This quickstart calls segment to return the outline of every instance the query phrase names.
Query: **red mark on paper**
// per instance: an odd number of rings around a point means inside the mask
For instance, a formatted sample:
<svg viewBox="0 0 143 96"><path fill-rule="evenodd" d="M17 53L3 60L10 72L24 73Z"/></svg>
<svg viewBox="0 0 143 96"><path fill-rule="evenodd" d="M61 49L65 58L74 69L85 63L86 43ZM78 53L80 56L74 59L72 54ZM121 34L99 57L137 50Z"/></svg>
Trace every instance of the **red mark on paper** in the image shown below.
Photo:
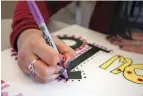
<svg viewBox="0 0 143 96"><path fill-rule="evenodd" d="M138 81L143 82L143 79L139 78L138 77Z"/></svg>
<svg viewBox="0 0 143 96"><path fill-rule="evenodd" d="M8 96L8 92L1 92L1 96Z"/></svg>
<svg viewBox="0 0 143 96"><path fill-rule="evenodd" d="M121 69L117 69L117 71L123 71Z"/></svg>
<svg viewBox="0 0 143 96"><path fill-rule="evenodd" d="M2 79L1 81L1 84L5 83Z"/></svg>
<svg viewBox="0 0 143 96"><path fill-rule="evenodd" d="M127 71L128 74L132 74L132 72L131 71Z"/></svg>
<svg viewBox="0 0 143 96"><path fill-rule="evenodd" d="M118 58L121 58L123 56L118 55Z"/></svg>

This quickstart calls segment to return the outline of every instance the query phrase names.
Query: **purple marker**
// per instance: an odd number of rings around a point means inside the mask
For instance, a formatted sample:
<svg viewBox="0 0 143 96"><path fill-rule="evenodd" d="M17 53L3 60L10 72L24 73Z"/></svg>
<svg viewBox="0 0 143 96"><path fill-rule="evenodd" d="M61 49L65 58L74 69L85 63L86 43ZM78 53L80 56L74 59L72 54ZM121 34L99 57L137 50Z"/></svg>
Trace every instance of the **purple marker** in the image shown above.
<svg viewBox="0 0 143 96"><path fill-rule="evenodd" d="M42 32L44 33L46 42L48 43L46 44L50 44L48 45L52 47L59 53L57 48L50 34L50 32L49 32L47 27L41 14L34 0L30 0L28 1L27 1L29 8L33 16L36 23L39 27ZM59 71L59 75L60 74L64 76L67 81L68 77L66 69L62 69Z"/></svg>

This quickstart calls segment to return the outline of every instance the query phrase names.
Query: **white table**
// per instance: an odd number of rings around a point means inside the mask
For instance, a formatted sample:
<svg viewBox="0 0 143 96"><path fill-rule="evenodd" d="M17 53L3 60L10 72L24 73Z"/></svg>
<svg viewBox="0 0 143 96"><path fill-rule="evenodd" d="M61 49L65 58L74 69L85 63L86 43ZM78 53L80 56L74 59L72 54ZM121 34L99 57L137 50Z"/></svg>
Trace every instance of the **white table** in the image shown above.
<svg viewBox="0 0 143 96"><path fill-rule="evenodd" d="M143 84L141 80L140 80L140 84L134 83L133 82L128 80L123 76L123 72L118 73L120 74L115 74L111 73L111 70L116 69L121 63L118 58L112 65L105 69L101 68L101 66L104 63L108 60L115 56L120 55L125 59L131 58L132 59L129 59L133 61L131 65L136 64L142 66L135 70L136 73L135 76L140 78L138 79L143 79L143 55L139 54L122 51L116 46L114 46L110 44L106 41L105 36L105 35L92 31L76 25L71 26L58 31L53 34L56 35L61 35L66 34L70 36L72 35L81 36L86 39L88 43L96 43L96 45L104 46L105 47L110 50L114 50L112 52L108 53L101 51L98 52L87 59L78 66L77 66L79 70L84 70L85 73L87 78L83 78L79 81L77 80L73 80L75 81L69 80L67 83L54 81L44 84L39 83L34 81L30 78L21 72L17 65L17 60L16 62L15 57L11 57L11 53L10 49L3 51L2 52L1 56L2 64L1 69L2 69L1 73L2 79L5 83L2 84L2 86L9 84L9 87L4 88L1 92L6 92L8 91L10 95L8 96L16 96L16 94L21 93L25 96L32 96L30 95L37 96L143 96ZM131 76L129 76L129 78L134 78ZM128 59L127 62L129 61Z"/></svg>

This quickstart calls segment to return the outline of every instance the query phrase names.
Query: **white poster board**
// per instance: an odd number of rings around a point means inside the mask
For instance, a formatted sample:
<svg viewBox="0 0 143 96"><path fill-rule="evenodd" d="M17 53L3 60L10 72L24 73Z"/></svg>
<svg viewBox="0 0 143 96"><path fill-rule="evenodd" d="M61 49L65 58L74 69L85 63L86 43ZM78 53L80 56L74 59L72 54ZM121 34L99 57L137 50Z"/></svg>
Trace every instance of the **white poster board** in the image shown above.
<svg viewBox="0 0 143 96"><path fill-rule="evenodd" d="M8 92L9 96L64 96L143 96L143 55L134 53L127 52L119 50L118 46L116 46L109 44L110 43L106 41L105 35L80 27L76 25L63 29L58 31L53 34L55 35L59 35L63 36L63 34L68 34L67 38L72 36L76 38L80 38L82 37L90 44L94 43L94 46L98 47L102 49L108 50L110 52L106 52L103 50L99 50L97 51L88 58L84 60L77 66L71 70L71 72L80 71L81 73L81 79L71 79L66 83L62 82L59 82L55 80L51 82L44 84L33 81L32 79L23 73L21 71L17 66L17 62L14 57L11 56L11 49L3 51L1 55L2 63L1 70L2 68L2 79L4 82L1 87L3 94L4 92ZM82 55L87 51L91 50L92 48L88 46L84 46L85 50L83 51L82 52L79 48L77 51L78 54L77 58ZM63 41L69 45L73 45L77 43L71 40L66 40L62 39ZM88 57L86 54L84 57Z"/></svg>

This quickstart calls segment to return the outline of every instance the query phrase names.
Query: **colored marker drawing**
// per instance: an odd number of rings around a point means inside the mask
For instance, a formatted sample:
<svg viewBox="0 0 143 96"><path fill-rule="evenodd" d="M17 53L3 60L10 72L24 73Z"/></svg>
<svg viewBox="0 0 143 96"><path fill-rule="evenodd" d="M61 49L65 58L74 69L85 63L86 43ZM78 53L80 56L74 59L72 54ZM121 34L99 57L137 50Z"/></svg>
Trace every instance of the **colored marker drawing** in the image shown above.
<svg viewBox="0 0 143 96"><path fill-rule="evenodd" d="M135 70L135 69L142 70L143 72L143 64L133 64L133 63L132 59L128 58L124 58L123 56L115 56L111 58L110 59L100 66L99 67L103 69L106 69L110 66L117 60L119 60L119 62L117 64L118 66L120 62L122 64L118 67L112 70L111 73L116 74L120 74L118 73L124 72L122 73L124 77L124 78L132 82L139 84L143 84L143 75L138 75Z"/></svg>
<svg viewBox="0 0 143 96"><path fill-rule="evenodd" d="M108 48L101 46L97 44L89 44L84 38L76 36L75 35L69 36L65 34L61 36L59 35L56 36L59 38L64 42L64 40L70 40L75 42L77 42L73 44L75 45L71 45L69 46L75 50L77 54L76 58L72 61L68 69L67 69L69 77L70 80L71 78L73 82L74 79L76 79L80 81L79 79L84 79L88 77L87 75L86 77L86 72L79 70L82 66L81 63L85 61L89 58L96 54L100 51L104 52L108 54L108 53L112 52L112 50L108 50ZM125 79L138 84L143 84L143 76L136 73L135 69L143 70L143 64L133 64L133 60L130 58L126 58L122 56L118 55L112 57L111 58L101 65L98 67L105 70L109 67L113 65L111 64L115 64L118 66L110 71L113 74L117 74L122 73ZM14 56L16 60L17 58L17 54L13 49L12 52L11 50L12 54L11 56ZM75 72L75 69L78 69L78 71L76 70ZM114 62L116 61L117 63Z"/></svg>

